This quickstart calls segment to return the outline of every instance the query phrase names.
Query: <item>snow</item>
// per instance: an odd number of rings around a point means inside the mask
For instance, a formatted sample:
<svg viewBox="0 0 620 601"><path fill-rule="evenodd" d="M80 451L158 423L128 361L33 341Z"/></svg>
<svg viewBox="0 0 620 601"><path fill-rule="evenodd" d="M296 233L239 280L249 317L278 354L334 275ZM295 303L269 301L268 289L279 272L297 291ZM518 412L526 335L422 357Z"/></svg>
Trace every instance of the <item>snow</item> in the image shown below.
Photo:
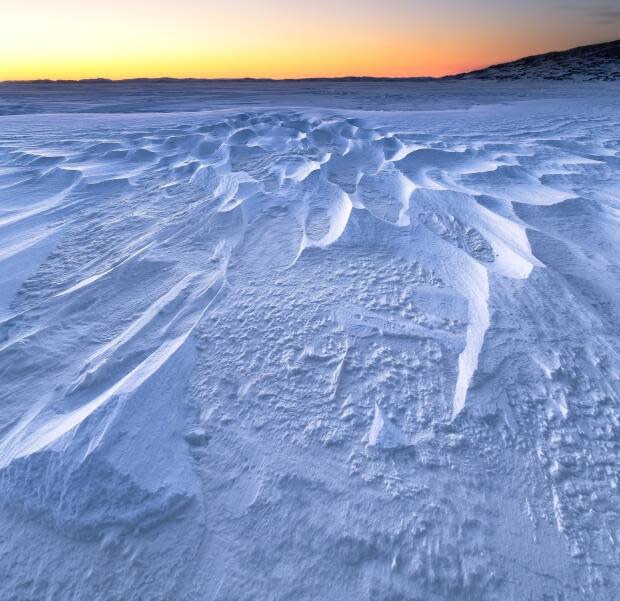
<svg viewBox="0 0 620 601"><path fill-rule="evenodd" d="M522 58L512 62L495 65L486 68L456 76L462 79L518 80L531 80L538 81L542 80L599 81L620 81L620 39L609 42L578 47L568 50L554 52Z"/></svg>
<svg viewBox="0 0 620 601"><path fill-rule="evenodd" d="M375 412L368 438L368 445L384 449L389 449L402 448L407 446L407 442L401 431L385 417L379 405L375 403Z"/></svg>
<svg viewBox="0 0 620 601"><path fill-rule="evenodd" d="M160 82L0 85L0 600L74 599L87 600L398 599L504 601L513 599L616 600L620 586L620 339L620 83L608 82Z"/></svg>

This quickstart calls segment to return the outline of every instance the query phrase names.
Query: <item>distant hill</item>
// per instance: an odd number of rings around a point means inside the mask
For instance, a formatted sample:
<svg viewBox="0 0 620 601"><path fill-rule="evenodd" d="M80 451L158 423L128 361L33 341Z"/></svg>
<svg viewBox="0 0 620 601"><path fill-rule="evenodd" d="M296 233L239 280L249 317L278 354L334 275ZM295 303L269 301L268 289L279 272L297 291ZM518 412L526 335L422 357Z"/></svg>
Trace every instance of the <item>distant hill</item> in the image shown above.
<svg viewBox="0 0 620 601"><path fill-rule="evenodd" d="M607 81L620 80L620 39L616 41L579 47L573 49L531 56L510 62L496 65L455 76L450 79L519 80L527 79L534 80L569 80L592 81Z"/></svg>

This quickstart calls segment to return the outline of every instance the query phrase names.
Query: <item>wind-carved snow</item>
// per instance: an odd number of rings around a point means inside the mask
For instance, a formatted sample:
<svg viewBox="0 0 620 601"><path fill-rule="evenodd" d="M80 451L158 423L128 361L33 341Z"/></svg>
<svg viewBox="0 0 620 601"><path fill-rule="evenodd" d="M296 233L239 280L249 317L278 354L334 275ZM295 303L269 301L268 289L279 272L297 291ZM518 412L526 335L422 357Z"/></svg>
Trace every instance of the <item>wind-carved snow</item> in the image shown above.
<svg viewBox="0 0 620 601"><path fill-rule="evenodd" d="M373 420L370 431L368 435L368 445L384 449L393 449L407 446L407 442L401 431L385 417L379 405L375 403L375 411Z"/></svg>
<svg viewBox="0 0 620 601"><path fill-rule="evenodd" d="M222 111L80 115L52 116L0 117L0 520L0 597L21 600L71 595L80 599L403 599L503 601L520 598L615 601L618 582L618 439L620 278L617 213L619 181L617 87L600 85L595 96L575 84L574 96L547 90L534 102L511 102L533 91L497 88L509 101L494 104L468 83L418 89L412 84L343 84L334 107L308 109L303 84L291 84L292 96L271 94L280 84L248 84L270 97L268 109L222 84ZM405 111L407 97L432 96L455 110ZM474 98L483 104L470 110L453 108ZM382 112L374 111L377 97L388 98ZM119 95L119 107L136 101Z"/></svg>

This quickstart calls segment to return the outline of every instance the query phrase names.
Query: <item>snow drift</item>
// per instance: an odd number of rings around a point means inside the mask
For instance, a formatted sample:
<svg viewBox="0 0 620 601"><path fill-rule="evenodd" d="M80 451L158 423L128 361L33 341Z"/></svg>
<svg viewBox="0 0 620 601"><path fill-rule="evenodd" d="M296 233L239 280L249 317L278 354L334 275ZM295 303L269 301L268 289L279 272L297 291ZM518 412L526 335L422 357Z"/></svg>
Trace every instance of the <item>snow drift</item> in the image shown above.
<svg viewBox="0 0 620 601"><path fill-rule="evenodd" d="M96 114L83 86L54 105L55 115L4 115L0 121L0 598L109 600L374 599L472 600L545 599L614 601L620 584L619 462L620 164L618 85L574 83L574 88L499 87L487 97L467 83L417 84L342 84L347 97L325 95L319 109L304 85L251 84L255 97L229 83L207 93L228 108L192 104L192 111L153 113L133 109L135 83ZM433 98L446 110L399 110L408 98ZM153 103L170 107L172 87ZM387 99L376 112L377 94Z"/></svg>

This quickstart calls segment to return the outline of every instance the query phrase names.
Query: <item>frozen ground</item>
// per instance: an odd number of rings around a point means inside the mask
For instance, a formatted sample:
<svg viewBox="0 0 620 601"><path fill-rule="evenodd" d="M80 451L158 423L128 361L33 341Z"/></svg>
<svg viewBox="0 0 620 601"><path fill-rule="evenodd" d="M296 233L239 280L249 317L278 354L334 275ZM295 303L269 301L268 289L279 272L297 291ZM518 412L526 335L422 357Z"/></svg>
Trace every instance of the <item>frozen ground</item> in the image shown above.
<svg viewBox="0 0 620 601"><path fill-rule="evenodd" d="M3 601L221 601L264 600L363 601L618 601L620 581L620 84L376 83L332 84L210 84L51 86L45 94L21 85L0 87L0 291L0 596Z"/></svg>

